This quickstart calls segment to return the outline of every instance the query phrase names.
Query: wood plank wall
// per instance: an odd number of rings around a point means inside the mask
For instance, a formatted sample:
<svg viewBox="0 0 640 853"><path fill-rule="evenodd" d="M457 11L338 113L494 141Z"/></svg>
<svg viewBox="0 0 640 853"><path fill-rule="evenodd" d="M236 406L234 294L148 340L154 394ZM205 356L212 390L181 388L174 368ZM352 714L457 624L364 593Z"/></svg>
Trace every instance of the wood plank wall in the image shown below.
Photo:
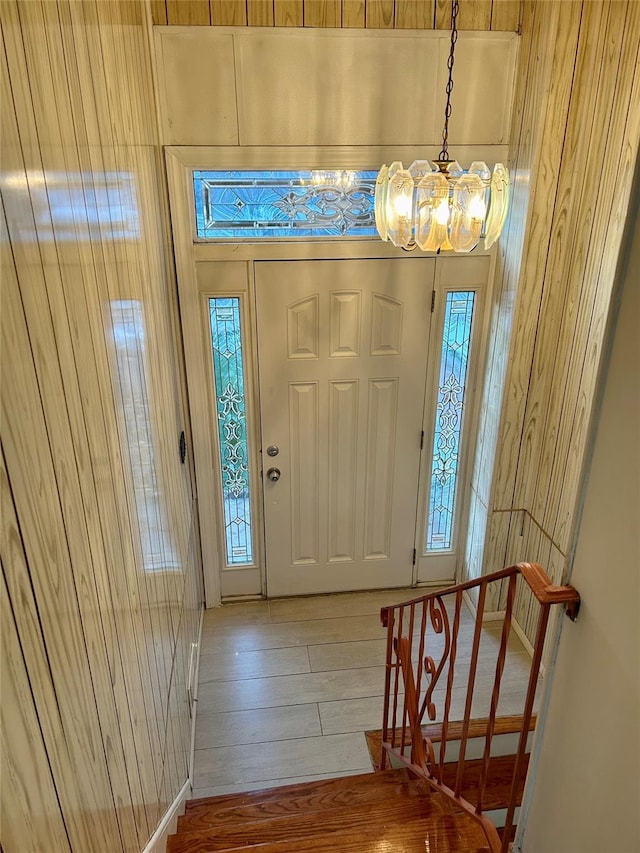
<svg viewBox="0 0 640 853"><path fill-rule="evenodd" d="M153 95L148 12L144 2L3 0L0 6L2 193L1 241L2 567L2 853L141 851L187 778L191 727L186 685L192 642L196 639L201 598L189 468L180 464L177 439L185 424L175 327L175 290L167 236L166 198Z"/></svg>
<svg viewBox="0 0 640 853"><path fill-rule="evenodd" d="M153 23L158 25L268 26L287 27L414 29L449 29L451 24L451 0L151 0ZM518 31L520 19L522 0L460 0L458 25L460 29L488 31Z"/></svg>
<svg viewBox="0 0 640 853"><path fill-rule="evenodd" d="M471 516L465 568L469 577L521 560L537 561L546 567L555 581L566 579L571 569L572 551L603 347L640 138L639 84L640 4L630 2L525 3L513 132L514 201L507 233L501 240L491 354L473 487ZM521 592L516 615L531 638L536 611L528 597ZM513 326L510 347L507 330Z"/></svg>

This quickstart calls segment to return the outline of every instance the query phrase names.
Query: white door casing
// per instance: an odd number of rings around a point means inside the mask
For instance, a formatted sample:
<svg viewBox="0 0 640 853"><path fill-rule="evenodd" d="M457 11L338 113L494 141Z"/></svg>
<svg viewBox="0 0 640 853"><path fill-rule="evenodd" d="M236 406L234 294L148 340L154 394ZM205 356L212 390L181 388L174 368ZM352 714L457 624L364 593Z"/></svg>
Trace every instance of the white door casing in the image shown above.
<svg viewBox="0 0 640 853"><path fill-rule="evenodd" d="M255 264L264 484L265 530L268 596L277 596L411 585L420 457L420 445L435 260L424 258L269 262ZM271 482L266 473L272 467L282 472L278 482ZM268 446L278 446L278 457L264 455Z"/></svg>
<svg viewBox="0 0 640 853"><path fill-rule="evenodd" d="M254 272L262 262L329 261L341 264L354 260L408 264L427 261L436 265L436 295L434 315L426 305L427 325L432 325L426 398L432 407L437 397L437 368L442 328L440 296L447 287L469 284L466 270L473 268L473 287L478 286L474 323L473 362L470 366L469 399L465 404L463 458L472 456L488 323L486 306L491 301L484 294L491 279L491 258L479 251L473 257L409 255L380 240L357 240L196 242L192 169L208 167L213 160L231 168L289 168L302 166L366 168L399 153L380 149L344 149L328 151L318 147L311 153L298 149L241 149L201 149L166 149L181 318L189 398L191 445L187 453L195 473L194 499L198 507L207 606L216 606L222 599L266 594L263 534L260 415L258 401ZM231 568L224 565L221 495L212 375L211 337L207 309L209 296L224 294L241 296L246 347L244 363L247 370L247 408L255 509L255 558L253 566ZM450 582L460 554L421 555L431 462L433 414L426 405L423 426L425 438L421 461L422 481L420 498L413 514L417 559L414 582ZM456 512L457 542L463 541L470 470L463 460ZM410 162L417 152L401 151L403 159ZM343 290L357 290L351 282ZM431 297L431 287L425 287L427 299Z"/></svg>

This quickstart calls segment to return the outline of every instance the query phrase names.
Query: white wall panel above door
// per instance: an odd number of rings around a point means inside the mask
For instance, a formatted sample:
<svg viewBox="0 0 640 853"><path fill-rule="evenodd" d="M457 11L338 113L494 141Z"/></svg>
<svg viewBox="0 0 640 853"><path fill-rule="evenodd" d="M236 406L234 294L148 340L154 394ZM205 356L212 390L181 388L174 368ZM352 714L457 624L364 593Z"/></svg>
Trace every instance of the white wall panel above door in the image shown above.
<svg viewBox="0 0 640 853"><path fill-rule="evenodd" d="M414 39L375 36L361 32L355 35L334 31L315 31L277 32L247 31L236 36L238 67L239 127L242 144L344 145L434 141L436 104L438 37Z"/></svg>
<svg viewBox="0 0 640 853"><path fill-rule="evenodd" d="M157 83L163 140L164 144L215 145L238 144L237 116L233 37L231 33L197 27L182 27L169 29L155 28L156 65Z"/></svg>
<svg viewBox="0 0 640 853"><path fill-rule="evenodd" d="M239 144L246 146L271 145L302 146L359 145L440 145L444 109L450 34L446 31L405 32L244 28L171 28L156 28L156 47L164 142L168 144L201 145ZM518 40L516 34L460 32L454 74L456 82L450 136L453 145L503 146L508 140L514 72Z"/></svg>

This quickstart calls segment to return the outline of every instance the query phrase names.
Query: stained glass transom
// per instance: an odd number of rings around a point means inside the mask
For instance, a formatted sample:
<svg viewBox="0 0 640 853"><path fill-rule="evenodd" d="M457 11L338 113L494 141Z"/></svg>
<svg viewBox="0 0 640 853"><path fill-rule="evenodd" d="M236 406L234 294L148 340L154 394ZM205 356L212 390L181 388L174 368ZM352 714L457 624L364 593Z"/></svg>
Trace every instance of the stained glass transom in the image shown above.
<svg viewBox="0 0 640 853"><path fill-rule="evenodd" d="M468 369L469 351L475 293L471 292L451 292L447 294L443 335L433 450L432 474L427 525L426 552L449 550L452 546L453 527L462 421Z"/></svg>
<svg viewBox="0 0 640 853"><path fill-rule="evenodd" d="M238 297L209 299L214 375L224 514L226 558L227 565L234 566L253 563L252 536L245 393L240 317L240 301Z"/></svg>
<svg viewBox="0 0 640 853"><path fill-rule="evenodd" d="M374 194L377 172L344 170L325 171L197 171L193 171L197 239L282 239L324 237L375 236Z"/></svg>

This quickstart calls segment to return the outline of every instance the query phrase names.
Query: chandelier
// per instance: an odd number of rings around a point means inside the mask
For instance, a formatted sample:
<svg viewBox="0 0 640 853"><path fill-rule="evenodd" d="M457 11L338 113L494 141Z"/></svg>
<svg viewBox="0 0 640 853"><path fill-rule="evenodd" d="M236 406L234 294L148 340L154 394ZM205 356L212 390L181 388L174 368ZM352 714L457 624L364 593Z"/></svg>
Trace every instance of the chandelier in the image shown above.
<svg viewBox="0 0 640 853"><path fill-rule="evenodd" d="M448 125L451 114L451 93L453 89L453 72L459 2L452 0L452 24L442 148L437 161L417 160L407 169L398 161L382 166L377 176L375 192L375 219L378 232L382 239L407 250L471 252L484 237L484 248L488 250L499 237L504 225L508 208L510 183L508 169L501 163L496 163L492 173L484 161L474 161L467 171L456 161L448 158Z"/></svg>

